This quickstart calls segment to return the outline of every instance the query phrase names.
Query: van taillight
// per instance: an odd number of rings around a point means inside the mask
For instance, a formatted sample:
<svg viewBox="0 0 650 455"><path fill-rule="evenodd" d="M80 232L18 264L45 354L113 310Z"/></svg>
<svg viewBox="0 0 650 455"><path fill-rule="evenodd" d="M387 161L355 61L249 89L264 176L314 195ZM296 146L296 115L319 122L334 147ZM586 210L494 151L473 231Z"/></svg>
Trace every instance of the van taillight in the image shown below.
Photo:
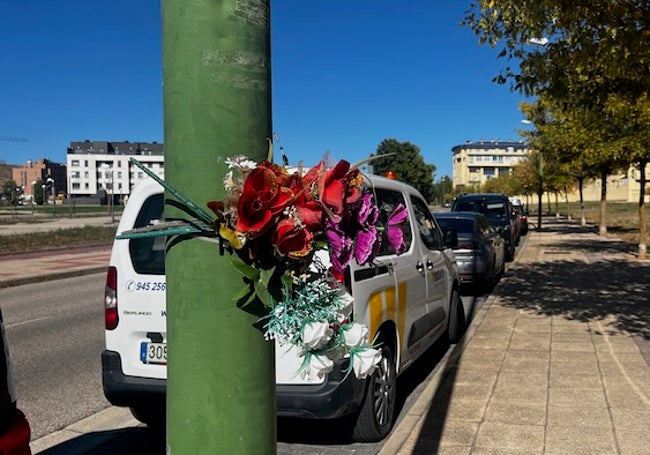
<svg viewBox="0 0 650 455"><path fill-rule="evenodd" d="M105 289L104 303L105 317L105 330L112 330L116 328L119 322L117 298L117 272L116 268L111 266L108 270Z"/></svg>

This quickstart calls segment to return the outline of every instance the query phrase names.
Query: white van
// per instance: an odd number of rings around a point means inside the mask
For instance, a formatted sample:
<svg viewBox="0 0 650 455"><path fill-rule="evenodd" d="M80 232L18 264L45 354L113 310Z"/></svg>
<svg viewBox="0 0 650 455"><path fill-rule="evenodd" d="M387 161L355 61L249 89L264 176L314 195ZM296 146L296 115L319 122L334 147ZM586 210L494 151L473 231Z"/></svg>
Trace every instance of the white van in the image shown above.
<svg viewBox="0 0 650 455"><path fill-rule="evenodd" d="M330 373L319 379L295 375L301 363L294 350L276 346L277 415L321 419L351 417L350 432L356 441L375 441L383 439L393 427L396 396L396 378L437 340L443 335L456 342L465 326L464 310L459 295L459 280L452 248L457 239L450 231L446 240L420 193L405 183L370 175L381 213L389 214L400 203L407 207L410 216L402 226L407 250L398 256L389 251L387 240L372 265L360 266L353 264L347 270L348 290L354 299L353 312L355 320L367 326L372 340L381 347L382 358L375 372L364 381L345 373L346 359ZM166 363L166 312L165 305L164 236L114 241L107 279L105 301L106 349L102 354L104 394L113 405L130 407L136 418L151 425L164 422ZM163 213L163 188L153 180L146 180L135 187L121 218L117 233L158 223Z"/></svg>

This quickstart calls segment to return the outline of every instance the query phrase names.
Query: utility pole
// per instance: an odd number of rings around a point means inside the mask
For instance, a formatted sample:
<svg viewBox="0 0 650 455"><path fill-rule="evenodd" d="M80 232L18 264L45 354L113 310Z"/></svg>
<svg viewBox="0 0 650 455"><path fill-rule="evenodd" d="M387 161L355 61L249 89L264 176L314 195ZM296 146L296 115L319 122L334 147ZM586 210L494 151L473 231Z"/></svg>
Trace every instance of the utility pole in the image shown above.
<svg viewBox="0 0 650 455"><path fill-rule="evenodd" d="M167 454L267 454L276 452L275 381L273 347L254 326L259 318L237 307L232 298L243 285L242 278L234 268L229 253L221 256L217 244L200 239L170 238L166 254L168 363L167 396ZM272 138L270 56L270 0L239 1L223 0L208 2L181 0L162 0L163 49L165 175L168 183L199 205L224 198L223 178L227 171L226 158L244 154L256 162L266 158L267 138ZM165 205L165 218L187 218L187 214L170 204Z"/></svg>

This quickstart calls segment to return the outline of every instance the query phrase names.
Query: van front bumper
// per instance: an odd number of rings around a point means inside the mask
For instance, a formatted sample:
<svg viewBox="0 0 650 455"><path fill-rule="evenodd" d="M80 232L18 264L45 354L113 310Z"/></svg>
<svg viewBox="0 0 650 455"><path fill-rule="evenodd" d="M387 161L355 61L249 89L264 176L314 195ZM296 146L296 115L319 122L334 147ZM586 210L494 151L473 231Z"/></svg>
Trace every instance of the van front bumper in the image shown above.
<svg viewBox="0 0 650 455"><path fill-rule="evenodd" d="M343 417L352 413L358 409L364 397L367 381L357 379L352 371L347 376L341 365L336 365L333 371L329 373L326 381L321 384L292 385L286 384L276 385L277 403L277 416L288 417L318 419L327 419Z"/></svg>
<svg viewBox="0 0 650 455"><path fill-rule="evenodd" d="M120 354L113 351L102 351L102 377L104 393L108 401L115 406L123 406L132 407L140 405L150 405L153 400L161 400L164 404L166 391L166 379L161 379L137 377L124 375L122 368Z"/></svg>

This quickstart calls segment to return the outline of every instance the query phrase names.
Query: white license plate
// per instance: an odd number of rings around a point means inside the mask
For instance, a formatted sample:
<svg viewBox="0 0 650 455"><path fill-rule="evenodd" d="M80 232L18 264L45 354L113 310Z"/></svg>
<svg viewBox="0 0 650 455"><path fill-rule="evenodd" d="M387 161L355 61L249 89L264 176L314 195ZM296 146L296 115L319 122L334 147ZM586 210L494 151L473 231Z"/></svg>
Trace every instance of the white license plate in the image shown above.
<svg viewBox="0 0 650 455"><path fill-rule="evenodd" d="M140 358L143 363L150 364L158 364L165 365L167 362L167 347L165 343L142 342L140 352Z"/></svg>

